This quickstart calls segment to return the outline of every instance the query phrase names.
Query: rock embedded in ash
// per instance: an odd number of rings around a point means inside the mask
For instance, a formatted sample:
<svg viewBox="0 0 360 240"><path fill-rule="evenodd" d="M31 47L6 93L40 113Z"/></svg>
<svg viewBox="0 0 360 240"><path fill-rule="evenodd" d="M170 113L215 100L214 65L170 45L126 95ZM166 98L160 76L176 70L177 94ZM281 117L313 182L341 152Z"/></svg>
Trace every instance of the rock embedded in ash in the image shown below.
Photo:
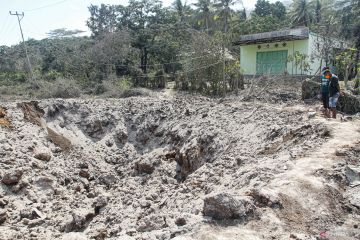
<svg viewBox="0 0 360 240"><path fill-rule="evenodd" d="M115 137L118 142L118 143L123 144L125 144L127 142L128 136L126 129L124 128L125 129L120 129L116 130L115 135Z"/></svg>
<svg viewBox="0 0 360 240"><path fill-rule="evenodd" d="M34 158L35 157L37 159L44 161L50 161L52 157L51 152L51 151L45 148L43 148L35 150Z"/></svg>
<svg viewBox="0 0 360 240"><path fill-rule="evenodd" d="M308 116L309 119L317 117L316 116L316 112L310 112L309 111Z"/></svg>
<svg viewBox="0 0 360 240"><path fill-rule="evenodd" d="M239 219L246 220L254 215L255 207L252 198L248 197L241 197L232 195L228 193L216 193L218 194L213 194L205 197L204 202L203 210L203 214L217 220L230 219Z"/></svg>
<svg viewBox="0 0 360 240"><path fill-rule="evenodd" d="M345 196L349 201L351 204L357 208L360 208L360 186L355 186L357 187L349 188L349 189L345 194Z"/></svg>
<svg viewBox="0 0 360 240"><path fill-rule="evenodd" d="M281 200L278 195L274 192L270 190L262 189L251 189L248 193L247 195L252 197L256 206L263 207L278 208L282 208L282 205Z"/></svg>
<svg viewBox="0 0 360 240"><path fill-rule="evenodd" d="M4 198L3 198L1 199L0 200L0 207L2 207L2 208L6 206L8 204L8 200Z"/></svg>
<svg viewBox="0 0 360 240"><path fill-rule="evenodd" d="M0 209L0 225L6 221L7 217L7 213L5 209Z"/></svg>
<svg viewBox="0 0 360 240"><path fill-rule="evenodd" d="M118 181L117 176L110 172L102 174L98 177L98 179L99 183L103 185L106 185L108 187L114 186Z"/></svg>
<svg viewBox="0 0 360 240"><path fill-rule="evenodd" d="M84 178L89 179L90 177L90 173L86 170L85 169L81 169L79 172L79 176L83 177Z"/></svg>
<svg viewBox="0 0 360 240"><path fill-rule="evenodd" d="M140 201L140 207L143 208L148 208L151 206L151 202L149 201L142 200L144 201Z"/></svg>
<svg viewBox="0 0 360 240"><path fill-rule="evenodd" d="M68 218L61 227L61 231L66 232L79 231L83 230L88 223L93 219L95 215L92 210L88 209L77 209L72 213L71 217Z"/></svg>
<svg viewBox="0 0 360 240"><path fill-rule="evenodd" d="M360 167L354 166L348 165L350 166L346 166L345 170L345 174L346 178L348 181L350 185L355 185L360 184Z"/></svg>
<svg viewBox="0 0 360 240"><path fill-rule="evenodd" d="M12 171L4 174L2 181L5 185L13 185L17 184L20 180L23 174L24 173L20 170L14 170Z"/></svg>
<svg viewBox="0 0 360 240"><path fill-rule="evenodd" d="M107 139L109 140L106 140L105 145L108 147L112 147L114 143L111 139Z"/></svg>
<svg viewBox="0 0 360 240"><path fill-rule="evenodd" d="M100 209L106 206L108 202L108 201L107 197L103 196L98 196L95 200L92 206L94 207L94 211L96 215L100 213Z"/></svg>
<svg viewBox="0 0 360 240"><path fill-rule="evenodd" d="M175 224L178 226L182 226L186 225L186 219L182 217L180 217L176 219Z"/></svg>
<svg viewBox="0 0 360 240"><path fill-rule="evenodd" d="M140 232L146 232L150 231L159 230L168 226L166 222L166 220L164 216L154 215L149 215L151 216L147 216L139 220L137 224L137 231Z"/></svg>
<svg viewBox="0 0 360 240"><path fill-rule="evenodd" d="M20 210L20 215L21 219L26 219L31 220L40 218L44 218L44 216L38 209L34 208L30 209L29 208L25 208Z"/></svg>
<svg viewBox="0 0 360 240"><path fill-rule="evenodd" d="M93 119L92 120L88 120L82 123L83 129L86 134L91 137L97 140L98 140L102 139L105 133L106 129L106 127L109 123L109 122L105 120Z"/></svg>
<svg viewBox="0 0 360 240"><path fill-rule="evenodd" d="M149 174L153 173L153 172L155 169L152 162L151 163L149 159L141 159L141 160L135 163L135 170L140 173L144 173Z"/></svg>
<svg viewBox="0 0 360 240"><path fill-rule="evenodd" d="M335 155L338 156L346 156L347 154L347 150L343 149L338 149L337 151L336 149Z"/></svg>

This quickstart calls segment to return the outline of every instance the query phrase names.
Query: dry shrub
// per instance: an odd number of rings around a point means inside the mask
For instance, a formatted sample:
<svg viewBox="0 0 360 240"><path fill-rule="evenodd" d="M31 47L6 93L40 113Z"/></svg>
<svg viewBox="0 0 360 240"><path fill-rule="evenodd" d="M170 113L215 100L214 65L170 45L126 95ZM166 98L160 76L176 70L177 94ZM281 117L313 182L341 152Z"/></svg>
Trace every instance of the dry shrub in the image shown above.
<svg viewBox="0 0 360 240"><path fill-rule="evenodd" d="M39 98L75 98L80 97L82 92L81 91L79 85L73 80L63 78L59 78L55 80L57 81L51 82L47 82L45 81L39 82L39 89L34 92L34 95Z"/></svg>

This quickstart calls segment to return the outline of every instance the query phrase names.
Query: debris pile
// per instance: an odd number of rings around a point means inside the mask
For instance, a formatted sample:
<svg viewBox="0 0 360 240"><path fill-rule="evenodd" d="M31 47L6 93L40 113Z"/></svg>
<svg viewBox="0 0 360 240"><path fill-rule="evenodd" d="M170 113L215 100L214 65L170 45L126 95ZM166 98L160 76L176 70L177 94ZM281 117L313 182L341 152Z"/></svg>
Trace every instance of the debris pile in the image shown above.
<svg viewBox="0 0 360 240"><path fill-rule="evenodd" d="M269 183L283 179L282 175L290 171L296 160L316 150L329 138L328 129L324 124L307 117L308 110L298 108L283 110L282 106L289 106L287 100L274 105L270 103L245 101L230 98L221 100L190 96L178 96L168 100L155 97L133 97L125 99L69 100L49 100L27 103L6 103L7 116L11 116L13 129L1 128L0 139L0 239L69 239L73 236L82 239L180 239L184 236L188 239L208 224L226 222L231 225L238 224L238 228L247 227L266 236L272 236L276 239L288 238L292 228L306 236L310 236L326 227L330 228L336 226L336 222L322 220L321 211L314 210L313 217L319 219L309 228L301 227L292 222L293 218L301 215L301 204L286 193L279 194L267 189ZM275 218L282 227L275 231L266 221ZM348 214L345 209L335 214ZM338 197L333 202L341 205Z"/></svg>

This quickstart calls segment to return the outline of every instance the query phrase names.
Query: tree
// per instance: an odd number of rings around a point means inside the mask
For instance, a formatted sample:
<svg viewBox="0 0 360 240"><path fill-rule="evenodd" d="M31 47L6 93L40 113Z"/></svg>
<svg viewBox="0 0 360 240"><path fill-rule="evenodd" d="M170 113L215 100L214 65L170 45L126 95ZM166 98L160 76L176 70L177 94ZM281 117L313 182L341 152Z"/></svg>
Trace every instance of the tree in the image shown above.
<svg viewBox="0 0 360 240"><path fill-rule="evenodd" d="M198 2L193 4L197 9L199 13L201 16L202 20L204 23L204 25L206 32L209 32L209 24L211 16L213 4L213 1L211 0L198 0Z"/></svg>
<svg viewBox="0 0 360 240"><path fill-rule="evenodd" d="M269 1L267 0L257 0L256 5L255 3L255 8L254 13L258 15L259 16L263 17L268 16L272 14L272 7Z"/></svg>
<svg viewBox="0 0 360 240"><path fill-rule="evenodd" d="M281 20L284 20L286 16L286 8L284 4L282 2L278 1L273 4L271 4L271 8L272 16L273 16Z"/></svg>
<svg viewBox="0 0 360 240"><path fill-rule="evenodd" d="M244 7L243 10L242 9L239 13L239 20L241 21L245 21L247 19L247 15L246 10Z"/></svg>
<svg viewBox="0 0 360 240"><path fill-rule="evenodd" d="M287 27L288 22L286 21L282 21L277 18L270 15L263 17L261 17L255 14L252 15L252 16L245 21L243 21L239 22L238 27L233 31L237 32L233 35L241 35L257 33L275 31L284 27Z"/></svg>
<svg viewBox="0 0 360 240"><path fill-rule="evenodd" d="M161 32L161 27L172 27L168 24L174 24L177 20L170 14L169 10L162 8L161 2L157 0L130 0L129 5L125 7L123 6L119 9L118 26L121 29L129 29L133 39L132 46L140 50L140 66L144 74L147 74L149 56L151 47L154 42Z"/></svg>
<svg viewBox="0 0 360 240"><path fill-rule="evenodd" d="M187 16L191 9L190 8L186 3L186 0L183 4L182 0L175 0L172 5L172 6L176 12L178 16L180 22L183 23L185 22Z"/></svg>
<svg viewBox="0 0 360 240"><path fill-rule="evenodd" d="M341 23L341 35L348 39L352 39L354 41L355 45L359 50L360 48L360 2L357 0L339 0L337 1L336 2L336 6L338 10L337 13Z"/></svg>
<svg viewBox="0 0 360 240"><path fill-rule="evenodd" d="M241 3L241 0L218 0L215 5L216 8L218 9L220 18L223 19L224 28L223 29L224 33L227 33L228 29L228 22L231 17L232 11L231 6L232 6L237 3Z"/></svg>
<svg viewBox="0 0 360 240"><path fill-rule="evenodd" d="M310 26L311 23L313 18L313 9L311 5L308 0L294 0L292 7L292 10L291 15L293 19L293 24L296 26Z"/></svg>
<svg viewBox="0 0 360 240"><path fill-rule="evenodd" d="M353 69L357 69L359 67L357 63L356 64L357 59L358 51L357 49L349 49L345 51L343 51L336 56L336 59L338 63L340 69L344 74L345 89L349 89L348 83L349 77L350 79L350 74Z"/></svg>
<svg viewBox="0 0 360 240"><path fill-rule="evenodd" d="M315 16L314 20L315 18L315 23L317 23L317 24L321 22L322 18L322 4L320 0L315 0Z"/></svg>
<svg viewBox="0 0 360 240"><path fill-rule="evenodd" d="M115 32L117 24L117 20L118 14L117 7L113 5L109 5L101 4L101 6L89 5L91 6L87 8L90 12L90 17L88 21L87 20L87 25L91 31L93 35L93 36L98 37L110 32Z"/></svg>
<svg viewBox="0 0 360 240"><path fill-rule="evenodd" d="M298 70L299 68L300 70L300 75L302 75L310 70L309 56L301 53L297 51L293 54L295 55L290 55L288 58L288 62L293 62L296 68L296 75Z"/></svg>

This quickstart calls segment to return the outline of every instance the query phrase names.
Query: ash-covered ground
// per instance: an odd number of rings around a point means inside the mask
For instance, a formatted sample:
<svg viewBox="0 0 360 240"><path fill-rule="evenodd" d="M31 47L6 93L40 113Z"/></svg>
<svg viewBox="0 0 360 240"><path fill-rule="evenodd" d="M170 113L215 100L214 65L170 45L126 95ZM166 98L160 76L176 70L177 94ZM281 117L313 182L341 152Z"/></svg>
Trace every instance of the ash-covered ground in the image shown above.
<svg viewBox="0 0 360 240"><path fill-rule="evenodd" d="M43 100L35 102L17 101L5 101L0 104L3 108L1 119L8 124L1 125L0 140L0 239L205 239L360 239L358 230L360 201L359 149L357 145L360 140L358 120L348 118L346 122L322 119L317 105L303 105L296 93L288 92L277 94L261 88L255 95L246 90L237 96L219 99L177 94L173 96L142 96L119 99L99 99Z"/></svg>

